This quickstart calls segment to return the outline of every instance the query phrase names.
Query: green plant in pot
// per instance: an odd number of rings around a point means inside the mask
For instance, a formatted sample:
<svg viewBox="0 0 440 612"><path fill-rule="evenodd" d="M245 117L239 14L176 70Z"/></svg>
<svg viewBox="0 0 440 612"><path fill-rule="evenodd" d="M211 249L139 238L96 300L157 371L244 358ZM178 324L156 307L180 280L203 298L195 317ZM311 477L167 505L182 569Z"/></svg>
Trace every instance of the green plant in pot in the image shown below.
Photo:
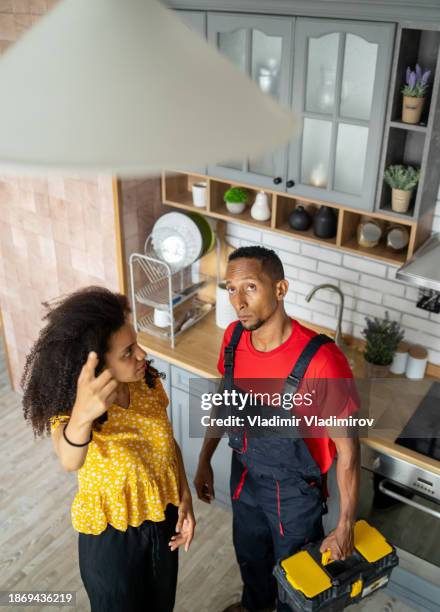
<svg viewBox="0 0 440 612"><path fill-rule="evenodd" d="M366 322L366 326L361 332L366 340L364 355L367 377L384 377L387 375L399 342L404 338L404 333L399 323L390 320L388 311L385 311L385 319L365 317Z"/></svg>
<svg viewBox="0 0 440 612"><path fill-rule="evenodd" d="M224 195L224 199L227 208L230 213L235 214L239 214L243 212L249 199L249 194L247 190L243 188L239 187L232 187L226 191Z"/></svg>
<svg viewBox="0 0 440 612"><path fill-rule="evenodd" d="M392 189L392 210L401 213L407 213L413 191L417 185L420 177L420 169L410 166L406 166L397 164L388 166L384 173L384 178L386 182Z"/></svg>

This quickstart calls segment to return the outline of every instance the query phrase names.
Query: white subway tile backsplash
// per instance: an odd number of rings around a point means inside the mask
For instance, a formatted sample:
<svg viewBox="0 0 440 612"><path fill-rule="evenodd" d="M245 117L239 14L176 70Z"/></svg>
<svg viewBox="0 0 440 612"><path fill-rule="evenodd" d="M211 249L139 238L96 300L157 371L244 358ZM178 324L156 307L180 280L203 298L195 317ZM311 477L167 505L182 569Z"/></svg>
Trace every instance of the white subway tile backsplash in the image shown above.
<svg viewBox="0 0 440 612"><path fill-rule="evenodd" d="M402 324L407 327L425 332L429 334L440 337L440 324L430 320L421 319L420 317L416 317L412 315L403 314L402 319Z"/></svg>
<svg viewBox="0 0 440 612"><path fill-rule="evenodd" d="M379 291L386 295L389 294L397 296L404 296L404 288L401 284L382 279L364 274L361 274L360 279L360 285L374 290Z"/></svg>
<svg viewBox="0 0 440 612"><path fill-rule="evenodd" d="M411 301L393 296L385 295L383 301L384 305L398 310L403 313L412 314L421 318L425 319L429 318L428 312L417 308Z"/></svg>
<svg viewBox="0 0 440 612"><path fill-rule="evenodd" d="M374 317L385 318L385 311L388 311L390 320L394 320L399 322L401 318L401 313L396 310L392 310L386 307L359 300L356 307L357 312L367 315L370 317Z"/></svg>
<svg viewBox="0 0 440 612"><path fill-rule="evenodd" d="M288 315L294 318L298 318L307 321L312 321L312 312L307 308L303 308L296 304L291 303L286 301L285 304L285 309Z"/></svg>
<svg viewBox="0 0 440 612"><path fill-rule="evenodd" d="M322 262L318 262L318 272L325 274L337 280L344 280L350 282L357 283L359 279L359 273L355 271L346 269L335 265Z"/></svg>
<svg viewBox="0 0 440 612"><path fill-rule="evenodd" d="M324 248L319 246L311 245L305 242L301 242L301 252L303 255L326 261L333 264L340 265L342 260L342 255L336 251Z"/></svg>
<svg viewBox="0 0 440 612"><path fill-rule="evenodd" d="M300 255L295 253L291 253L284 251L279 251L278 254L283 264L288 264L298 269L314 271L316 268L317 263L314 259L306 257Z"/></svg>
<svg viewBox="0 0 440 612"><path fill-rule="evenodd" d="M274 233L269 231L263 231L263 245L269 248L276 250L283 250L292 253L300 253L300 248L299 241L292 238L285 237Z"/></svg>
<svg viewBox="0 0 440 612"><path fill-rule="evenodd" d="M418 300L419 292L419 288L409 286L405 288L405 297L415 302Z"/></svg>
<svg viewBox="0 0 440 612"><path fill-rule="evenodd" d="M295 280L295 282L290 286L291 290L295 293L306 295L313 289L314 285L297 280Z"/></svg>
<svg viewBox="0 0 440 612"><path fill-rule="evenodd" d="M409 328L405 328L405 339L411 343L420 345L428 349L432 349L435 351L440 351L440 337L436 337L430 334L417 330Z"/></svg>
<svg viewBox="0 0 440 612"><path fill-rule="evenodd" d="M336 317L336 309L335 305L320 301L313 297L310 302L306 302L304 295L298 294L296 296L296 303L302 307L309 307L313 313L318 312L325 314L330 317Z"/></svg>
<svg viewBox="0 0 440 612"><path fill-rule="evenodd" d="M343 262L344 267L361 272L363 272L384 278L386 277L387 270L387 266L383 264L373 261L367 258L362 258L344 254Z"/></svg>
<svg viewBox="0 0 440 612"><path fill-rule="evenodd" d="M287 280L291 281L298 278L299 274L299 269L295 267L291 266L287 264L283 264L285 275Z"/></svg>
<svg viewBox="0 0 440 612"><path fill-rule="evenodd" d="M324 283L328 283L337 284L332 277L319 274L306 270L299 270L298 278L303 281L312 283L316 285Z"/></svg>
<svg viewBox="0 0 440 612"><path fill-rule="evenodd" d="M227 235L234 236L238 238L247 240L252 242L255 246L262 243L261 236L262 232L246 226L240 224L228 222L226 232Z"/></svg>
<svg viewBox="0 0 440 612"><path fill-rule="evenodd" d="M351 284L341 281L340 286L341 289L345 295L379 304L382 302L382 293L363 287Z"/></svg>

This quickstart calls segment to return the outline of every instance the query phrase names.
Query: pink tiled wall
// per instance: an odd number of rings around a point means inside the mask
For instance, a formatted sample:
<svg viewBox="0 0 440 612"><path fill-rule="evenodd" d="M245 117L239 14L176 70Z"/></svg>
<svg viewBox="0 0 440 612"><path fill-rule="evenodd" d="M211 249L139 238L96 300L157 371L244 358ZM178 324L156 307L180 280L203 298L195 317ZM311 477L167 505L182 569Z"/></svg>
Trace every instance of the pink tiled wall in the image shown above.
<svg viewBox="0 0 440 612"><path fill-rule="evenodd" d="M45 177L37 179L0 177L0 300L7 350L11 366L13 387L18 390L20 377L26 354L42 326L41 317L44 311L41 302L90 284L99 284L114 290L119 290L116 254L115 227L112 184L110 177L98 177L93 180L81 180L77 177ZM55 3L51 0L0 0L0 52L2 52Z"/></svg>
<svg viewBox="0 0 440 612"><path fill-rule="evenodd" d="M166 212L169 207L161 206L161 186L160 177L146 179L126 180L120 180L120 199L122 211L122 216L124 243L126 258L126 272L129 286L129 269L128 260L131 253L136 252L143 252L146 238L151 231L155 221L158 217ZM128 285L127 290L131 289Z"/></svg>

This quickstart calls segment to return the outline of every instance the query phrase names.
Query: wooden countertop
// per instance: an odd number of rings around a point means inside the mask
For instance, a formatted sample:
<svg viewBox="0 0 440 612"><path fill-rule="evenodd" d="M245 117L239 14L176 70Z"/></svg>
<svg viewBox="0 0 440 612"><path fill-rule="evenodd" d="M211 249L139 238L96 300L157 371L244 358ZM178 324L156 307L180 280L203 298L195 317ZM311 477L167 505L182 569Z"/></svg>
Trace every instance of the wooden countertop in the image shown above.
<svg viewBox="0 0 440 612"><path fill-rule="evenodd" d="M423 381L409 381L405 377L390 375L389 379L380 382L369 390L371 415L380 420L382 429L369 438L361 438L362 443L384 453L392 455L440 475L440 462L395 444L394 441L414 411L432 382L439 379L427 375ZM224 331L215 324L215 309L202 320L176 338L176 348L172 349L169 342L143 332L138 333L138 342L150 356L156 356L185 369L199 376L210 378L216 378L220 376L216 366ZM352 369L356 378L364 378L363 356L359 347L354 344L347 350L347 356L353 364ZM318 332L322 332L334 337L334 331L297 319L300 323ZM402 384L396 385L396 380L400 380Z"/></svg>

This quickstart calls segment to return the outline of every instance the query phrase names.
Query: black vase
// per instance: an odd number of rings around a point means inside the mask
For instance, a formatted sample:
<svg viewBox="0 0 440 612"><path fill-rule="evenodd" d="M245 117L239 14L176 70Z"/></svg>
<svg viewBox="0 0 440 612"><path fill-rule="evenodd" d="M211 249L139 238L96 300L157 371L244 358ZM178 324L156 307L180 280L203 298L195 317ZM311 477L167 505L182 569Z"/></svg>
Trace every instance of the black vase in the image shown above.
<svg viewBox="0 0 440 612"><path fill-rule="evenodd" d="M336 236L337 230L337 217L334 211L331 207L326 206L322 205L314 218L314 233L317 237L322 238L332 238Z"/></svg>
<svg viewBox="0 0 440 612"><path fill-rule="evenodd" d="M289 215L288 220L289 225L294 229L300 231L306 231L310 226L312 221L311 217L308 213L303 206L300 205L295 208L293 212Z"/></svg>

